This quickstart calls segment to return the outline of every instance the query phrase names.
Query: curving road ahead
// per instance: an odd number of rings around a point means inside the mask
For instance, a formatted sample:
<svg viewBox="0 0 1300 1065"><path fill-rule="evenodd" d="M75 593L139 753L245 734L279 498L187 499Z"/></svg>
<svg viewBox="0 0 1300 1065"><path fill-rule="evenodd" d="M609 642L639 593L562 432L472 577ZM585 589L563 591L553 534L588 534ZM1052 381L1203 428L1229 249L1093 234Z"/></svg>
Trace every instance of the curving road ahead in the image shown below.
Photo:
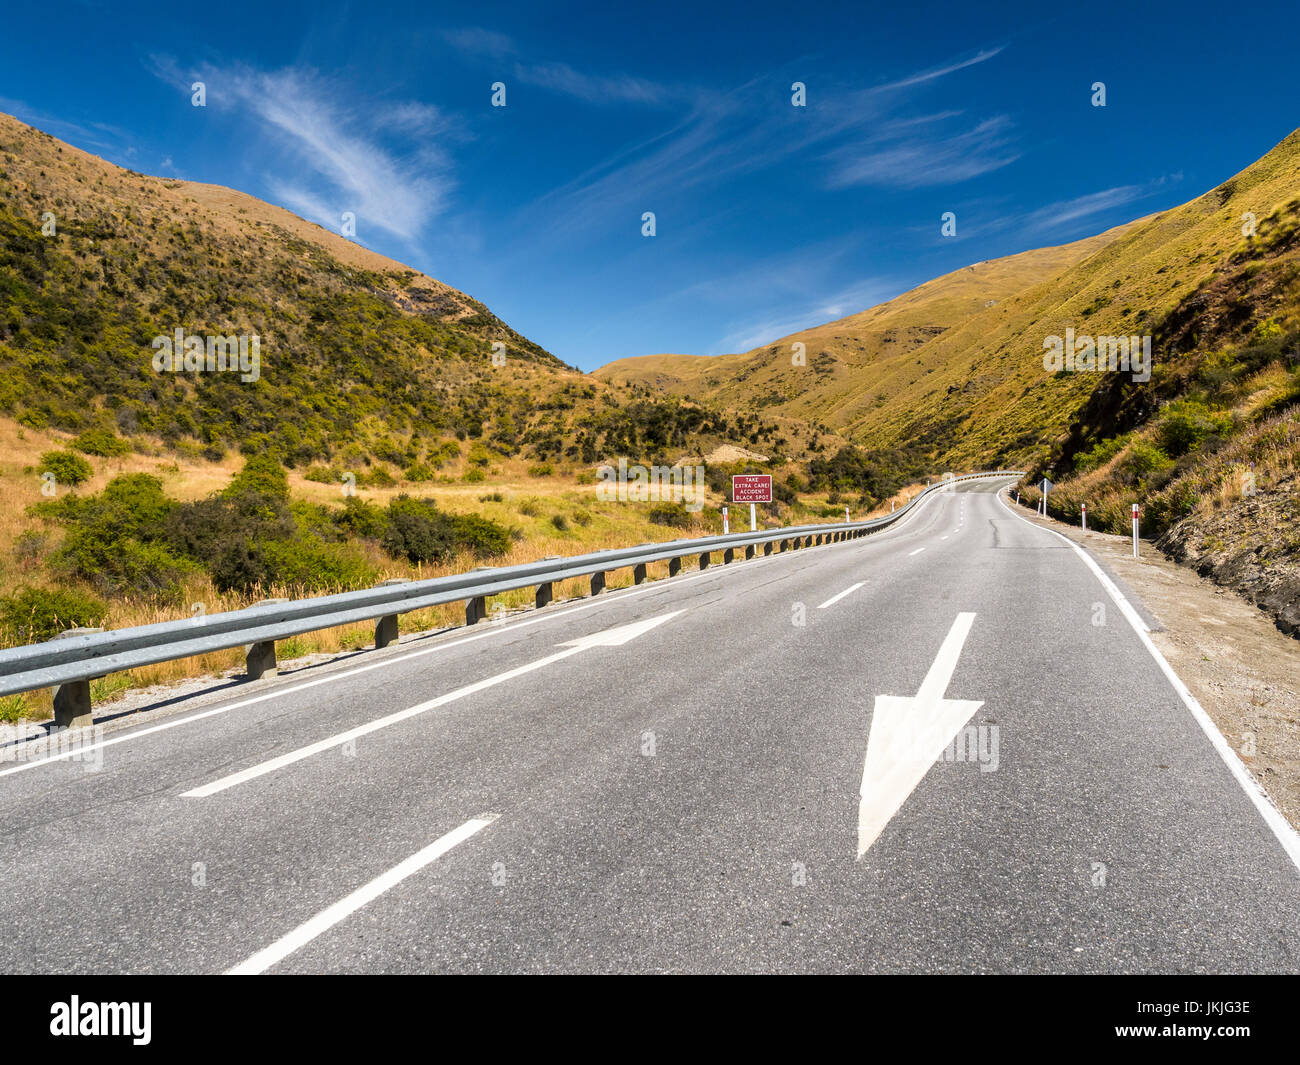
<svg viewBox="0 0 1300 1065"><path fill-rule="evenodd" d="M901 972L1300 972L1300 844L1234 766L1129 620L1142 617L1068 542L1013 515L987 483L936 494L900 525L869 538L733 564L356 656L185 704L169 716L107 733L96 772L75 761L33 761L10 748L0 766L0 971L17 972L834 971Z"/></svg>

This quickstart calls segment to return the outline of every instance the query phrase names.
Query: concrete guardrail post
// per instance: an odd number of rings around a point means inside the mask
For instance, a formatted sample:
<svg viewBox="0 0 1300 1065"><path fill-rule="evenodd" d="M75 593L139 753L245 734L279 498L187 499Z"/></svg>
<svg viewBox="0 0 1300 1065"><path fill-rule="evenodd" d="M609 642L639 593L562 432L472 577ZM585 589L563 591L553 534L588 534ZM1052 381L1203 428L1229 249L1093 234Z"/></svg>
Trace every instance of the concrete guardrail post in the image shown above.
<svg viewBox="0 0 1300 1065"><path fill-rule="evenodd" d="M471 626L481 622L486 616L487 611L486 596L477 596L466 601L466 625Z"/></svg>
<svg viewBox="0 0 1300 1065"><path fill-rule="evenodd" d="M274 677L279 673L274 640L255 642L245 646L246 670L246 679L252 681ZM285 598L270 598L251 605L256 606L282 604L290 601Z"/></svg>
<svg viewBox="0 0 1300 1065"><path fill-rule="evenodd" d="M374 645L377 650L398 642L399 636L398 614L389 614L376 619ZM410 583L408 579L402 578L393 578L379 583L378 587L392 586Z"/></svg>
<svg viewBox="0 0 1300 1065"><path fill-rule="evenodd" d="M53 694L55 727L73 729L87 727L93 725L93 714L91 705L90 678L65 683L54 688ZM55 640L76 636L103 632L103 628L84 628L74 627L56 635Z"/></svg>

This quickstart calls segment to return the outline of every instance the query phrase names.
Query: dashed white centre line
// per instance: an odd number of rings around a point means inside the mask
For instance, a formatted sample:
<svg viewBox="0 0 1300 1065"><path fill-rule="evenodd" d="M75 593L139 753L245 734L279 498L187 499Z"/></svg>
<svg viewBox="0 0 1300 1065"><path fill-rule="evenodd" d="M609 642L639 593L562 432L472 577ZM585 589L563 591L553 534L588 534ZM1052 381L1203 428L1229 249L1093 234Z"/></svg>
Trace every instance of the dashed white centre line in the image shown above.
<svg viewBox="0 0 1300 1065"><path fill-rule="evenodd" d="M470 820L326 909L270 945L229 970L225 975L256 975L262 973L404 880L425 867L496 820L499 815L491 812Z"/></svg>
<svg viewBox="0 0 1300 1065"><path fill-rule="evenodd" d="M825 609L842 599L863 586L866 582L858 582L841 592L835 595L817 607L817 609Z"/></svg>
<svg viewBox="0 0 1300 1065"><path fill-rule="evenodd" d="M923 547L921 547L909 553L909 557L913 556L920 553L926 549Z"/></svg>

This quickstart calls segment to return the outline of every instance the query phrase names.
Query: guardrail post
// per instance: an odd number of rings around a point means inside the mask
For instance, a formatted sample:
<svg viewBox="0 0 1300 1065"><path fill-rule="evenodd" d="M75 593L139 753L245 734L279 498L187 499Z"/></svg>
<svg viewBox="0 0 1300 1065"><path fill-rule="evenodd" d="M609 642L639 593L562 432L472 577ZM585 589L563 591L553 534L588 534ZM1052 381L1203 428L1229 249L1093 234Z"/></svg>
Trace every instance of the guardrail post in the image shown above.
<svg viewBox="0 0 1300 1065"><path fill-rule="evenodd" d="M553 583L548 582L537 585L535 596L535 606L540 609L550 604L553 598Z"/></svg>
<svg viewBox="0 0 1300 1065"><path fill-rule="evenodd" d="M731 547L724 550L723 559L723 563L724 565L732 563L734 559L734 551Z"/></svg>
<svg viewBox="0 0 1300 1065"><path fill-rule="evenodd" d="M55 725L59 728L74 729L88 727L93 724L90 688L90 679L67 682L54 688L53 697ZM84 628L74 627L56 635L53 639L57 640L75 636L102 632L103 628Z"/></svg>
<svg viewBox="0 0 1300 1065"><path fill-rule="evenodd" d="M245 646L246 666L246 676L248 680L253 681L267 677L274 677L279 673L274 640L255 642ZM284 598L272 598L258 601L254 606L282 604L290 601Z"/></svg>
<svg viewBox="0 0 1300 1065"><path fill-rule="evenodd" d="M682 559L679 557L674 557L668 560L668 572L669 578L680 574L682 567Z"/></svg>
<svg viewBox="0 0 1300 1065"><path fill-rule="evenodd" d="M590 581L591 596L596 596L601 594L605 591L606 585L606 573L602 570L591 574Z"/></svg>
<svg viewBox="0 0 1300 1065"><path fill-rule="evenodd" d="M699 557L699 569L702 571L708 568L711 560L711 552L702 552Z"/></svg>
<svg viewBox="0 0 1300 1065"><path fill-rule="evenodd" d="M750 544L745 547L745 560L754 559L756 551L755 545Z"/></svg>
<svg viewBox="0 0 1300 1065"><path fill-rule="evenodd" d="M633 578L635 586L644 583L647 579L647 565L644 563L639 563L633 567Z"/></svg>
<svg viewBox="0 0 1300 1065"><path fill-rule="evenodd" d="M765 556L769 556L773 550L773 541L766 541L763 545L763 552Z"/></svg>
<svg viewBox="0 0 1300 1065"><path fill-rule="evenodd" d="M380 617L376 621L374 643L375 649L381 649L399 641L398 613ZM379 583L378 587L392 586L409 583L409 579L401 578L393 578Z"/></svg>
<svg viewBox="0 0 1300 1065"><path fill-rule="evenodd" d="M487 616L486 596L479 596L469 599L466 603L466 625L471 626L477 624Z"/></svg>

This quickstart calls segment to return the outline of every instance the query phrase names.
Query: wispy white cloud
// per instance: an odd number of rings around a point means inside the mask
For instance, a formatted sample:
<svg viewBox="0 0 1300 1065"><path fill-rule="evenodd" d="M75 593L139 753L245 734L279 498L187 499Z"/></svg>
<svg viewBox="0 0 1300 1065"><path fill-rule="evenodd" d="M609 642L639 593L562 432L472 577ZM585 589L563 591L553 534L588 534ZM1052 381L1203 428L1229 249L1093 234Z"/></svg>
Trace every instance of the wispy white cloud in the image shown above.
<svg viewBox="0 0 1300 1065"><path fill-rule="evenodd" d="M1125 185L1118 186L1047 205L1032 212L1025 218L1025 227L1031 231L1041 231L1065 227L1077 222L1134 202L1154 193L1159 186L1147 185Z"/></svg>
<svg viewBox="0 0 1300 1065"><path fill-rule="evenodd" d="M659 105L682 97L682 91L662 84L628 75L609 77L585 74L564 63L552 62L537 64L516 63L514 67L515 76L521 81L549 90L562 93L593 104L625 103Z"/></svg>
<svg viewBox="0 0 1300 1065"><path fill-rule="evenodd" d="M1021 156L1012 139L1012 122L1006 115L981 121L967 130L945 137L941 135L892 139L887 135L874 138L868 145L850 145L834 151L835 167L827 179L831 188L841 188L869 184L905 188L958 183L1006 166Z"/></svg>
<svg viewBox="0 0 1300 1065"><path fill-rule="evenodd" d="M93 148L113 154L132 155L130 148L133 136L116 126L97 121L81 123L66 120L37 109L18 99L0 97L0 109L25 123L52 135L85 148Z"/></svg>
<svg viewBox="0 0 1300 1065"><path fill-rule="evenodd" d="M501 33L476 27L444 31L443 38L463 55L496 61L514 59L511 69L517 81L598 105L637 104L658 106L675 101L694 99L699 93L688 87L665 84L630 75L601 75L581 71L566 63L557 61L525 62L511 38Z"/></svg>
<svg viewBox="0 0 1300 1065"><path fill-rule="evenodd" d="M870 183L903 187L957 183L1004 166L1018 158L1011 119L1000 115L945 134L962 112L950 108L914 116L900 113L914 92L956 72L996 57L1002 48L994 48L872 89L814 93L807 108L791 107L784 77L763 76L725 93L698 93L685 115L670 128L639 145L627 148L535 201L531 209L557 231L573 231L590 224L592 218L652 209L656 200L702 184L715 184L792 161L815 167L823 183L834 189Z"/></svg>
<svg viewBox="0 0 1300 1065"><path fill-rule="evenodd" d="M711 354L749 351L775 342L789 335L858 313L898 295L901 286L884 278L871 278L853 282L822 298L810 301L800 308L783 314L769 316L740 325L722 337Z"/></svg>
<svg viewBox="0 0 1300 1065"><path fill-rule="evenodd" d="M1002 51L1004 46L999 46L994 48L984 49L972 56L913 74L898 80L874 87L871 91L879 93L897 90L938 80L952 73L984 62L995 57Z"/></svg>
<svg viewBox="0 0 1300 1065"><path fill-rule="evenodd" d="M360 228L372 226L405 240L415 239L444 208L453 183L450 161L435 138L449 128L438 109L419 102L361 101L354 93L307 67L262 71L245 66L199 67L191 78L167 57L154 57L154 73L188 92L194 79L206 82L208 106L237 110L253 120L263 136L260 152L288 157L302 169L302 178L291 180L269 172L265 179L285 204L334 229L344 211L354 211Z"/></svg>
<svg viewBox="0 0 1300 1065"><path fill-rule="evenodd" d="M502 33L478 27L466 27L446 30L442 33L443 38L457 50L466 54L498 59L514 54L516 50L514 43L510 37Z"/></svg>

